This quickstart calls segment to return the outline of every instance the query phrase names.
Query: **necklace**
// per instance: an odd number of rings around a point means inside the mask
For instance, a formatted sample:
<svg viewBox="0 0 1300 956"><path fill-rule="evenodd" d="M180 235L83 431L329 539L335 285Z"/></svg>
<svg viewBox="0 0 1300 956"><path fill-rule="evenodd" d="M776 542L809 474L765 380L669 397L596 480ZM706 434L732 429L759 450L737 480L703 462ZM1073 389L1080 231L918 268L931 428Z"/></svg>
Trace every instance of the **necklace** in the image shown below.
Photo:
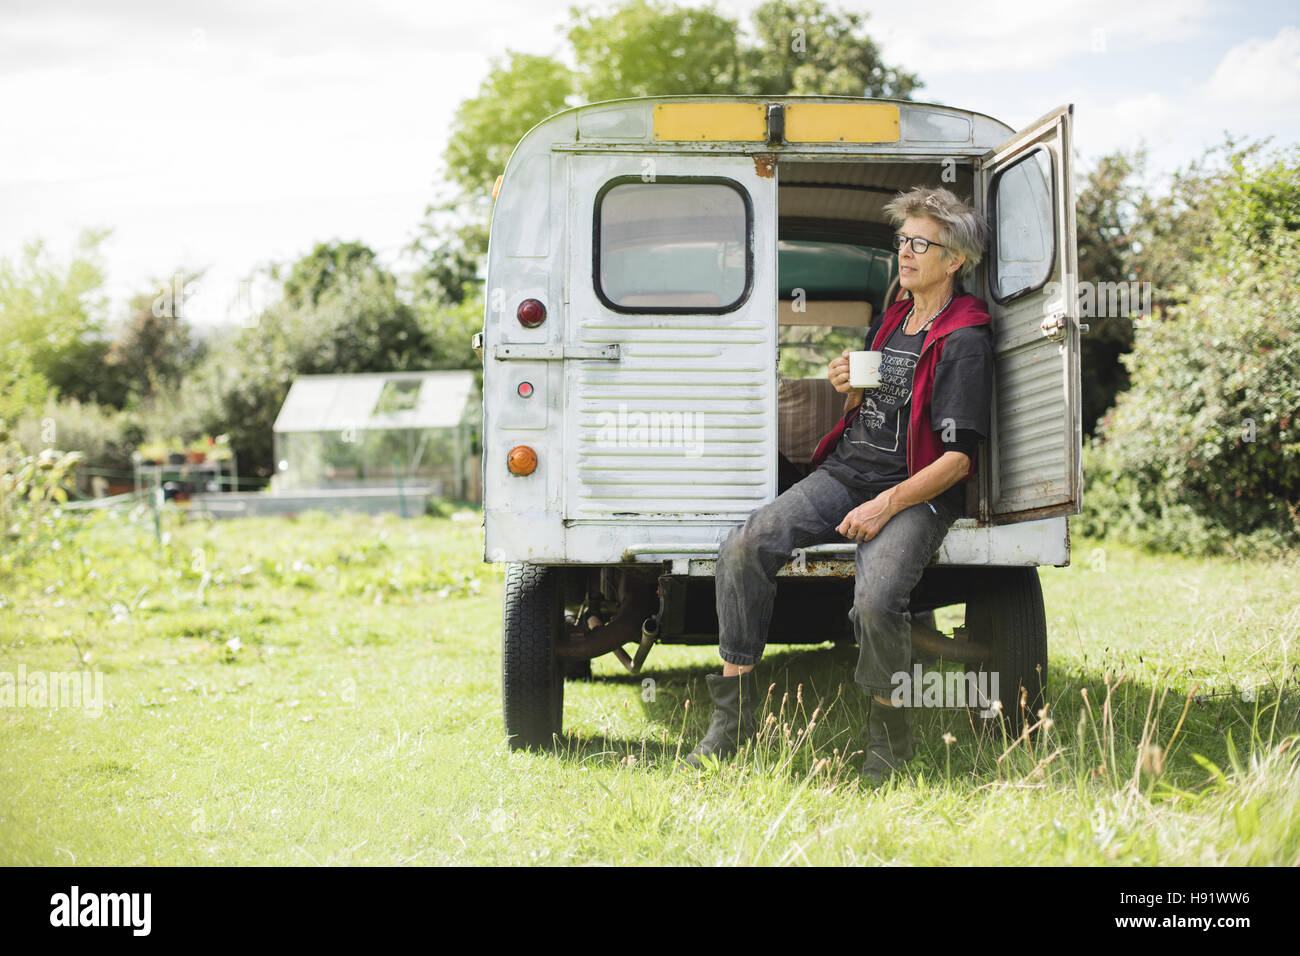
<svg viewBox="0 0 1300 956"><path fill-rule="evenodd" d="M902 324L905 334L915 335L926 329L933 323L936 318L944 312L953 300L954 295L950 294L949 298L939 310L933 315L919 328L914 332L910 333L906 333L906 325L915 311L915 304L912 305Z"/></svg>

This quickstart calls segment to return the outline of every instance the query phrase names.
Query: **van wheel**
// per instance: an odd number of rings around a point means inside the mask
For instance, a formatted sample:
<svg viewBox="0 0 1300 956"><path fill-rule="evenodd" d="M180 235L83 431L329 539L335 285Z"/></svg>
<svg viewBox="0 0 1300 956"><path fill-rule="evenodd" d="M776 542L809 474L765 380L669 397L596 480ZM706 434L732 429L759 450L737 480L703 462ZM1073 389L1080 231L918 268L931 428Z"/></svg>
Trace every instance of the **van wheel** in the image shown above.
<svg viewBox="0 0 1300 956"><path fill-rule="evenodd" d="M554 652L562 621L559 569L516 563L509 566L506 573L502 636L502 672L504 726L512 749L548 749L562 730L563 674Z"/></svg>
<svg viewBox="0 0 1300 956"><path fill-rule="evenodd" d="M980 665L980 672L989 676L980 680L991 692L996 678L997 694L989 694L1002 702L1002 724L1009 736L1018 736L1027 721L1031 726L1046 701L1047 667L1047 642L1045 614L1040 581L1035 567L985 569L975 578L966 607L966 624L971 640L987 644L992 650L991 657ZM985 729L997 728L996 715L985 718L978 708L972 712ZM1025 700L1021 704L1022 688Z"/></svg>

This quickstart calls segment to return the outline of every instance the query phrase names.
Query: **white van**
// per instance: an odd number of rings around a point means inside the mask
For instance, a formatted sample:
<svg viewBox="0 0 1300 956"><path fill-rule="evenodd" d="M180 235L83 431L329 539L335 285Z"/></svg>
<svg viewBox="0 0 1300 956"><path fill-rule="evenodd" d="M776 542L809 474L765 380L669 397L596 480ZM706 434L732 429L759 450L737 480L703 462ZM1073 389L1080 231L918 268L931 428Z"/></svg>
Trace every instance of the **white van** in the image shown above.
<svg viewBox="0 0 1300 956"><path fill-rule="evenodd" d="M914 654L996 672L1005 716L1017 727L1022 707L1036 711L1046 680L1046 626L1036 566L1069 564L1068 516L1080 510L1082 481L1076 247L1071 168L1071 107L1058 108L1019 132L981 113L913 102L848 98L675 96L605 102L563 111L532 128L518 144L498 185L490 237L485 325L473 342L484 362L483 466L485 561L508 562L503 627L503 694L506 732L515 746L546 746L562 731L563 680L588 673L591 658L613 652L635 673L654 643L716 643L713 573L718 544L753 511L778 495L779 476L800 473L843 410L825 366L848 342L857 342L896 292L896 263L882 206L899 192L919 185L944 186L982 210L992 227L991 247L965 288L985 301L992 317L996 366L992 435L978 450L978 478L968 482L966 516L956 521L912 597ZM769 644L849 641L855 544L846 541L796 553L780 575ZM951 635L936 631L923 611L963 604L966 624Z"/></svg>

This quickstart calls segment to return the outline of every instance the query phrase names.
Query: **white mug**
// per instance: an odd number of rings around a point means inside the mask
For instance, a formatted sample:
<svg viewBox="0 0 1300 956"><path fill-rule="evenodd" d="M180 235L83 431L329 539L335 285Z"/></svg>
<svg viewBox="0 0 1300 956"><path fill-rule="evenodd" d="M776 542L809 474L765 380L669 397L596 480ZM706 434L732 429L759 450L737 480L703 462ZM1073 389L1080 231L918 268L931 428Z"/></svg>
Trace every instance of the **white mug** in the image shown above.
<svg viewBox="0 0 1300 956"><path fill-rule="evenodd" d="M880 369L883 353L879 351L851 351L849 355L849 385L853 388L875 388L881 385Z"/></svg>

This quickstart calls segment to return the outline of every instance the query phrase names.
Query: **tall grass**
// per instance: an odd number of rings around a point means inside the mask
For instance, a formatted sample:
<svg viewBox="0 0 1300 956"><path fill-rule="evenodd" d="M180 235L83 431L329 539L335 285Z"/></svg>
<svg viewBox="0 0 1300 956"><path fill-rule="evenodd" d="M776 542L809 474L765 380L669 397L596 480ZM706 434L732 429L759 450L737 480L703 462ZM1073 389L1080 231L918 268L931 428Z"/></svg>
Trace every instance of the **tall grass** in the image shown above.
<svg viewBox="0 0 1300 956"><path fill-rule="evenodd" d="M552 753L512 752L504 739L500 708L501 569L481 563L482 537L473 513L407 520L350 516L203 522L167 513L160 541L147 515L91 517L53 550L0 579L0 673L96 669L104 674L107 699L102 718L40 707L0 707L0 863L163 864L615 863L650 864L1300 864L1300 784L1295 650L1300 624L1295 563L1158 558L1102 542L1075 541L1075 567L1041 570L1049 618L1049 702L1018 737L988 729L967 710L916 709L916 758L880 789L860 782L868 701L851 682L855 647L770 647L757 671L765 696L761 728L736 758L693 772L678 760L703 734L711 709L703 676L718 666L715 648L658 646L638 677L598 659L593 680L566 684L565 731Z"/></svg>

